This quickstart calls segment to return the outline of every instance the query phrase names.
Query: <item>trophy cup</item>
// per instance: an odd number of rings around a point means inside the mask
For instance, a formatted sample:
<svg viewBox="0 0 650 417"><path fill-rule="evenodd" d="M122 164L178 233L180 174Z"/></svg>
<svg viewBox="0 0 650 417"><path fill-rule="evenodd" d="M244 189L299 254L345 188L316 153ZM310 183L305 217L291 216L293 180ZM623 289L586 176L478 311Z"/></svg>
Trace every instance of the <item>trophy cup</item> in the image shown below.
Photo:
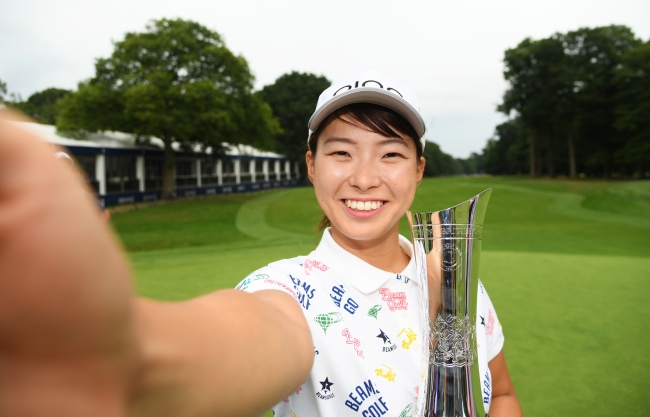
<svg viewBox="0 0 650 417"><path fill-rule="evenodd" d="M480 304L478 276L481 244L482 226L488 201L492 190L488 189L465 202L450 208L435 212L409 212L408 217L412 232L415 260L421 291L421 302L423 322L423 379L419 389L416 413L419 417L487 417L491 400L491 378L487 362L485 333L481 327L477 333L477 302Z"/></svg>

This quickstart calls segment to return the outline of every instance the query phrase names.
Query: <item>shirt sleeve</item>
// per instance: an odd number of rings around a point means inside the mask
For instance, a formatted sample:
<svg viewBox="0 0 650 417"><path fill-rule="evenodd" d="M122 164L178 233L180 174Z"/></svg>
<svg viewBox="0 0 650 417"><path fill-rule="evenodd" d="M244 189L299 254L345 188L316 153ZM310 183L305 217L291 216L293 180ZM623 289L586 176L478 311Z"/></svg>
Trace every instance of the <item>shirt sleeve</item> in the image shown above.
<svg viewBox="0 0 650 417"><path fill-rule="evenodd" d="M495 358L503 348L504 342L504 337L503 330L498 318L493 304L487 292L481 282L478 283L482 298L482 309L481 316L485 322L486 339L487 349L487 356L488 362Z"/></svg>
<svg viewBox="0 0 650 417"><path fill-rule="evenodd" d="M296 290L295 279L291 274L276 266L272 265L268 265L251 273L238 284L235 289L251 293L262 290L278 290L286 293L298 300L298 293Z"/></svg>

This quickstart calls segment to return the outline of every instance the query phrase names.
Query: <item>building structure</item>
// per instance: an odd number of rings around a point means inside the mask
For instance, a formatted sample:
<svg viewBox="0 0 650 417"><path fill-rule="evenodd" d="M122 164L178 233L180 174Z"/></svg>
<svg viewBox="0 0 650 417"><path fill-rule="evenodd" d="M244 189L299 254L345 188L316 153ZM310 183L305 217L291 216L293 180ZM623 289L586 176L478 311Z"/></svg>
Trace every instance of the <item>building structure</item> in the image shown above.
<svg viewBox="0 0 650 417"><path fill-rule="evenodd" d="M151 138L145 143L139 143L134 135L120 132L107 132L89 133L84 140L71 139L57 134L55 126L17 122L48 142L65 148L83 170L90 185L96 192L100 204L104 207L120 204L155 201L161 198L164 161L163 141L157 138ZM176 159L174 176L175 184L175 196L182 197L248 192L266 189L301 185L299 163L279 154L259 150L247 145L222 144L225 148L225 156L213 155L210 148L204 149L182 150L178 143L173 143Z"/></svg>

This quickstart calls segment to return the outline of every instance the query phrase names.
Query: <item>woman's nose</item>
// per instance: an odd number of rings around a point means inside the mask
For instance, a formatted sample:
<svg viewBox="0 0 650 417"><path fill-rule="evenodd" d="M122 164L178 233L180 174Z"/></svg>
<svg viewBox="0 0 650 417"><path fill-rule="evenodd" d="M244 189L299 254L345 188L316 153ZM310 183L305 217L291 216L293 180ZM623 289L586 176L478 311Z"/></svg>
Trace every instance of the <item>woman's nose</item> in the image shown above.
<svg viewBox="0 0 650 417"><path fill-rule="evenodd" d="M354 169L350 176L348 181L351 186L363 191L379 186L380 180L379 170L372 163L365 161L360 161L354 165Z"/></svg>

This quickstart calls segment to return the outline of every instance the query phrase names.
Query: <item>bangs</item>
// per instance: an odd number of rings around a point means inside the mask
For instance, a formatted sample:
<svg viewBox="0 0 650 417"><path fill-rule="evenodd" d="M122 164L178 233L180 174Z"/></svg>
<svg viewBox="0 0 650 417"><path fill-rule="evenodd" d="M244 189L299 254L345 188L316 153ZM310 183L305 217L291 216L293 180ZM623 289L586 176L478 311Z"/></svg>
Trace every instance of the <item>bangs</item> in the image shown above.
<svg viewBox="0 0 650 417"><path fill-rule="evenodd" d="M385 107L379 105L366 103L358 103L349 105L337 110L330 115L344 122L386 137L402 137L406 135L418 143L419 139L415 130L403 117L394 111Z"/></svg>
<svg viewBox="0 0 650 417"><path fill-rule="evenodd" d="M369 103L355 103L343 107L331 113L312 134L309 140L309 148L312 152L316 151L318 139L321 133L333 120L337 119L361 129L375 133L388 138L401 138L405 136L412 139L415 145L418 159L422 156L423 149L416 131L410 123L403 117L393 110L380 105Z"/></svg>

